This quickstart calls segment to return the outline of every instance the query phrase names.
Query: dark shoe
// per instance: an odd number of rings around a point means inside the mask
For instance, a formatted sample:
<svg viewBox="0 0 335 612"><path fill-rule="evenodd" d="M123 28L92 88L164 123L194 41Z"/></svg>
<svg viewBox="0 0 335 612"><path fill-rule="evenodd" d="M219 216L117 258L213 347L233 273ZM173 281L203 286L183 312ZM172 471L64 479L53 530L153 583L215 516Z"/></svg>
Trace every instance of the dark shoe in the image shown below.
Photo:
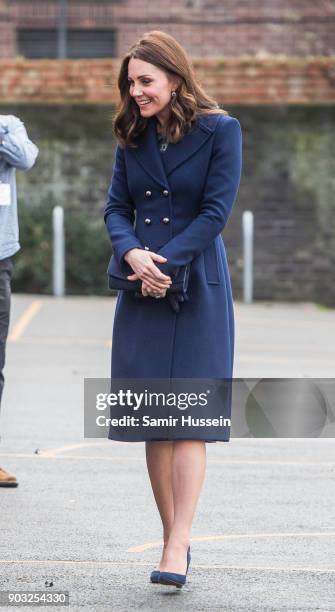
<svg viewBox="0 0 335 612"><path fill-rule="evenodd" d="M150 581L153 583L159 583L159 579L160 571L158 570L153 570L151 573L150 577Z"/></svg>
<svg viewBox="0 0 335 612"><path fill-rule="evenodd" d="M175 586L178 588L182 588L186 581L186 576L191 558L190 549L189 545L187 552L187 566L185 575L177 573L171 572L159 572L159 576L158 581L161 584Z"/></svg>
<svg viewBox="0 0 335 612"><path fill-rule="evenodd" d="M159 583L161 584L175 586L178 588L180 588L185 584L186 580L186 574L184 575L178 573L168 572L160 572L159 577Z"/></svg>
<svg viewBox="0 0 335 612"><path fill-rule="evenodd" d="M18 483L15 476L11 475L2 468L0 468L0 486L3 487L14 487L18 486Z"/></svg>

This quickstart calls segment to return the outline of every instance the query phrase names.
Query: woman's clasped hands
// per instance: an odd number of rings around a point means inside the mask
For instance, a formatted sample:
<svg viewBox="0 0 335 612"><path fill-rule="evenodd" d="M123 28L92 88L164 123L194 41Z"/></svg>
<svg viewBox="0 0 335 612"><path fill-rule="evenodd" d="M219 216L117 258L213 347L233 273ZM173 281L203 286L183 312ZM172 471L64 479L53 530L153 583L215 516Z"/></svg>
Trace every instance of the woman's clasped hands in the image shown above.
<svg viewBox="0 0 335 612"><path fill-rule="evenodd" d="M165 297L167 289L169 288L172 282L171 277L162 273L158 267L154 263L154 261L164 263L168 260L166 258L154 252L137 248L132 248L125 254L124 258L134 271L134 274L127 276L128 280L134 280L142 279L142 285L141 290L143 296L160 297Z"/></svg>

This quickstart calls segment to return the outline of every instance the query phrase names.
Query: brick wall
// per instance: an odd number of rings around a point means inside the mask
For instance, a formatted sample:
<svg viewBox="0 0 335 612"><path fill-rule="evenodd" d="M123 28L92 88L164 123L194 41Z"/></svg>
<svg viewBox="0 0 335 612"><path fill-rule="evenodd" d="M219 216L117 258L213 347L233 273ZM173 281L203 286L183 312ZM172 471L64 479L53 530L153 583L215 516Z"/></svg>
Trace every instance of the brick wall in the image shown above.
<svg viewBox="0 0 335 612"><path fill-rule="evenodd" d="M122 56L139 36L150 29L161 29L172 34L181 42L192 59L197 77L207 92L241 122L244 138L244 157L242 181L237 202L225 234L235 297L242 297L241 214L246 208L255 212L255 299L312 300L335 307L335 242L333 223L335 213L334 168L335 151L333 134L335 91L335 2L324 0L312 3L308 0L172 0L160 6L149 0L111 0L91 2L69 1L68 23L70 27L117 29L117 55ZM15 59L15 27L54 27L56 22L55 1L0 0L0 112L17 114L24 120L41 150L38 173L18 173L19 190L30 204L44 209L54 196L56 202L90 212L94 223L104 200L113 159L111 140L111 117L118 98L117 79L119 60L36 61ZM50 168L62 169L59 173L50 173Z"/></svg>
<svg viewBox="0 0 335 612"><path fill-rule="evenodd" d="M257 54L261 53L284 54L296 56L315 55L332 55L335 51L335 3L331 0L319 0L315 3L308 0L260 0L256 1L230 0L171 0L161 4L147 0L73 1L68 1L68 27L93 28L116 28L118 44L117 55L122 56L139 36L150 29L161 29L175 36L183 45L189 54L197 56L238 56L242 54ZM13 16L13 34L15 28L56 27L57 3L53 0L36 1L20 0L12 0L7 5L7 11ZM0 51L3 57L8 57L8 52L2 44Z"/></svg>
<svg viewBox="0 0 335 612"><path fill-rule="evenodd" d="M259 105L304 104L335 104L335 57L307 58L283 58L275 57L264 59L244 56L244 58L208 59L194 59L193 64L198 80L209 94L221 104ZM117 78L120 60L26 60L0 60L0 99L2 104L13 103L58 104L115 104L118 100Z"/></svg>
<svg viewBox="0 0 335 612"><path fill-rule="evenodd" d="M4 0L0 0L0 58L7 58L14 57L16 53L16 42L14 20L8 8L8 3Z"/></svg>
<svg viewBox="0 0 335 612"><path fill-rule="evenodd" d="M254 211L254 292L255 300L310 300L335 307L335 234L334 229L335 207L335 140L333 136L335 117L335 106L235 106L227 107L231 115L239 119L243 134L243 166L239 193L223 235L231 272L234 298L242 299L242 212L248 209ZM67 285L69 292L106 291L106 268L110 253L110 244L103 221L103 209L111 176L115 150L111 121L114 108L110 106L57 105L53 106L11 105L1 107L1 112L16 114L24 121L31 139L39 145L40 153L34 171L17 173L22 250L17 257L16 270L23 282L14 286L17 291L47 290L40 284L44 274L48 284L51 277L51 208L57 204L64 206L67 231ZM87 278L94 279L88 290ZM41 225L47 229L42 234Z"/></svg>

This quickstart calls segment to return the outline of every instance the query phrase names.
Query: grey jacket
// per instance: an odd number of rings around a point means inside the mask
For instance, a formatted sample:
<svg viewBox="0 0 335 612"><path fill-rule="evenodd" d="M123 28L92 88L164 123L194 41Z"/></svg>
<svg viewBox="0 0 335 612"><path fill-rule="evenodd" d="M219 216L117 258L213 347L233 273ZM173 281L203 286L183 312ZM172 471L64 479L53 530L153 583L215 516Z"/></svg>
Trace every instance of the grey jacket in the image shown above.
<svg viewBox="0 0 335 612"><path fill-rule="evenodd" d="M10 183L10 195L11 201L9 206L2 206L0 201L0 260L4 259L13 255L20 249L17 207L16 178L15 174L17 169L22 170L28 170L32 168L39 153L38 147L34 143L30 141L23 123L19 118L13 115L0 115L0 183Z"/></svg>

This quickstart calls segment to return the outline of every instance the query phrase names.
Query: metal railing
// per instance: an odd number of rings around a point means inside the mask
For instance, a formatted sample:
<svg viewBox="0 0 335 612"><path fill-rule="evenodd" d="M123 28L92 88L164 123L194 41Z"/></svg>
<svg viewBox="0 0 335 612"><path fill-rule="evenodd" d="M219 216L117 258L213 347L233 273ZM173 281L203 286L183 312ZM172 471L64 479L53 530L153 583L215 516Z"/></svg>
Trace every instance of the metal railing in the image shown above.
<svg viewBox="0 0 335 612"><path fill-rule="evenodd" d="M52 217L53 231L53 295L57 297L61 297L65 295L65 243L64 220L64 209L60 206L54 206Z"/></svg>
<svg viewBox="0 0 335 612"><path fill-rule="evenodd" d="M243 299L244 303L249 304L253 302L253 248L254 218L254 214L250 211L244 211L242 218L243 244Z"/></svg>

